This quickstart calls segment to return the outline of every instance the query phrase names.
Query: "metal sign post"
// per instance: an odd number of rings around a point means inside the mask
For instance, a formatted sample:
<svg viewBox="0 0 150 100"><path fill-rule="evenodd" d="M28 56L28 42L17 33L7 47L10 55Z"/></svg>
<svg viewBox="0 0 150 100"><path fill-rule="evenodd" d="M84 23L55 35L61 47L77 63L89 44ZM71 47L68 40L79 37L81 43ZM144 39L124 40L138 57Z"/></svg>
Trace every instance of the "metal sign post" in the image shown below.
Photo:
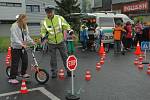
<svg viewBox="0 0 150 100"><path fill-rule="evenodd" d="M146 48L145 50L144 54L144 58L145 62L147 57L146 56Z"/></svg>
<svg viewBox="0 0 150 100"><path fill-rule="evenodd" d="M74 76L74 71L70 72L72 73L72 95L74 95L74 79L73 74Z"/></svg>

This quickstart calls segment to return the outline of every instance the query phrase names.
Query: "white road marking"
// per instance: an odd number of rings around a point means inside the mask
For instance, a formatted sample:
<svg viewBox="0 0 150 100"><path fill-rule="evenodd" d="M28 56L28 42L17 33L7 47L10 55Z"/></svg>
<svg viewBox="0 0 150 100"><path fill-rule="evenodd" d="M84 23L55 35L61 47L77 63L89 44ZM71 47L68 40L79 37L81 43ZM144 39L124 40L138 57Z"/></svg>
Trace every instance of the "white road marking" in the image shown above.
<svg viewBox="0 0 150 100"><path fill-rule="evenodd" d="M47 90L43 87L37 87L39 88L28 89L28 91L34 91L39 90L40 91L45 95L52 100L62 100L60 99ZM21 92L19 91L15 91L13 92L12 92L0 94L0 97L9 96L10 95L19 94Z"/></svg>
<svg viewBox="0 0 150 100"><path fill-rule="evenodd" d="M20 93L19 91L14 91L16 92L12 92L1 94L0 93L0 97L12 95Z"/></svg>
<svg viewBox="0 0 150 100"><path fill-rule="evenodd" d="M48 91L43 87L42 88L41 86L40 91L48 97L52 99L53 100L60 100L60 99Z"/></svg>

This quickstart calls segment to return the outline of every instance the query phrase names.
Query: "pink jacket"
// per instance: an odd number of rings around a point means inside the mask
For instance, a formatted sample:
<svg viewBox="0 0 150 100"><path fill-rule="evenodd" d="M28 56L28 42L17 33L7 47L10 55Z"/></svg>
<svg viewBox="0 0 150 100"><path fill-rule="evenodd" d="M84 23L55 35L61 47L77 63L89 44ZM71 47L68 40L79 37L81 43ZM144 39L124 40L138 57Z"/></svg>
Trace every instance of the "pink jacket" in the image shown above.
<svg viewBox="0 0 150 100"><path fill-rule="evenodd" d="M132 38L132 25L129 25L125 26L125 27L127 34L126 38Z"/></svg>
<svg viewBox="0 0 150 100"><path fill-rule="evenodd" d="M135 32L141 34L142 34L142 24L138 23L135 25Z"/></svg>

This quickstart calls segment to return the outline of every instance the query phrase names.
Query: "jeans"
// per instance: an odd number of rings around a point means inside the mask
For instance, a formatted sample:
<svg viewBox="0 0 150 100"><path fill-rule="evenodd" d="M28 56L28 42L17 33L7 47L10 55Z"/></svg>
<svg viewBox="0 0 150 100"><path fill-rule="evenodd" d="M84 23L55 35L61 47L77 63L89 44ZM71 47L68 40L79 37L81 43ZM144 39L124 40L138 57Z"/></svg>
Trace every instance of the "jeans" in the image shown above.
<svg viewBox="0 0 150 100"><path fill-rule="evenodd" d="M117 52L121 52L121 41L119 40L114 40L114 52L116 53Z"/></svg>
<svg viewBox="0 0 150 100"><path fill-rule="evenodd" d="M25 49L21 50L23 49L13 49L12 47L11 54L12 58L11 67L10 75L10 79L15 79L18 74L18 67L20 59L22 60L21 75L22 75L26 74L27 66L28 68L28 55Z"/></svg>
<svg viewBox="0 0 150 100"><path fill-rule="evenodd" d="M65 42L62 42L58 44L49 44L49 48L51 55L50 54L51 58L50 63L51 67L51 71L55 73L57 73L57 57L56 53L57 49L59 50L61 57L62 58L65 69L68 71L67 67L66 66L66 61L68 57L66 50L66 47Z"/></svg>
<svg viewBox="0 0 150 100"><path fill-rule="evenodd" d="M82 42L81 40L82 46L82 48L85 49L87 48L87 40L83 40Z"/></svg>
<svg viewBox="0 0 150 100"><path fill-rule="evenodd" d="M132 38L127 38L127 48L129 48L133 47L133 42Z"/></svg>

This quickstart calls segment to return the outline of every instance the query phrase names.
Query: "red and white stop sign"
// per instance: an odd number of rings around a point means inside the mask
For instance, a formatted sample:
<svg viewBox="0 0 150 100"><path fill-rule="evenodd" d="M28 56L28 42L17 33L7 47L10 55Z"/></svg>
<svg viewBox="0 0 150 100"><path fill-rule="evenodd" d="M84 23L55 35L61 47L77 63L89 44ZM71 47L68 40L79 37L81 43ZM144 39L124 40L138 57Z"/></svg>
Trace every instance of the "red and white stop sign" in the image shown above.
<svg viewBox="0 0 150 100"><path fill-rule="evenodd" d="M67 68L71 71L72 71L76 70L77 64L77 59L74 55L70 55L67 59Z"/></svg>

